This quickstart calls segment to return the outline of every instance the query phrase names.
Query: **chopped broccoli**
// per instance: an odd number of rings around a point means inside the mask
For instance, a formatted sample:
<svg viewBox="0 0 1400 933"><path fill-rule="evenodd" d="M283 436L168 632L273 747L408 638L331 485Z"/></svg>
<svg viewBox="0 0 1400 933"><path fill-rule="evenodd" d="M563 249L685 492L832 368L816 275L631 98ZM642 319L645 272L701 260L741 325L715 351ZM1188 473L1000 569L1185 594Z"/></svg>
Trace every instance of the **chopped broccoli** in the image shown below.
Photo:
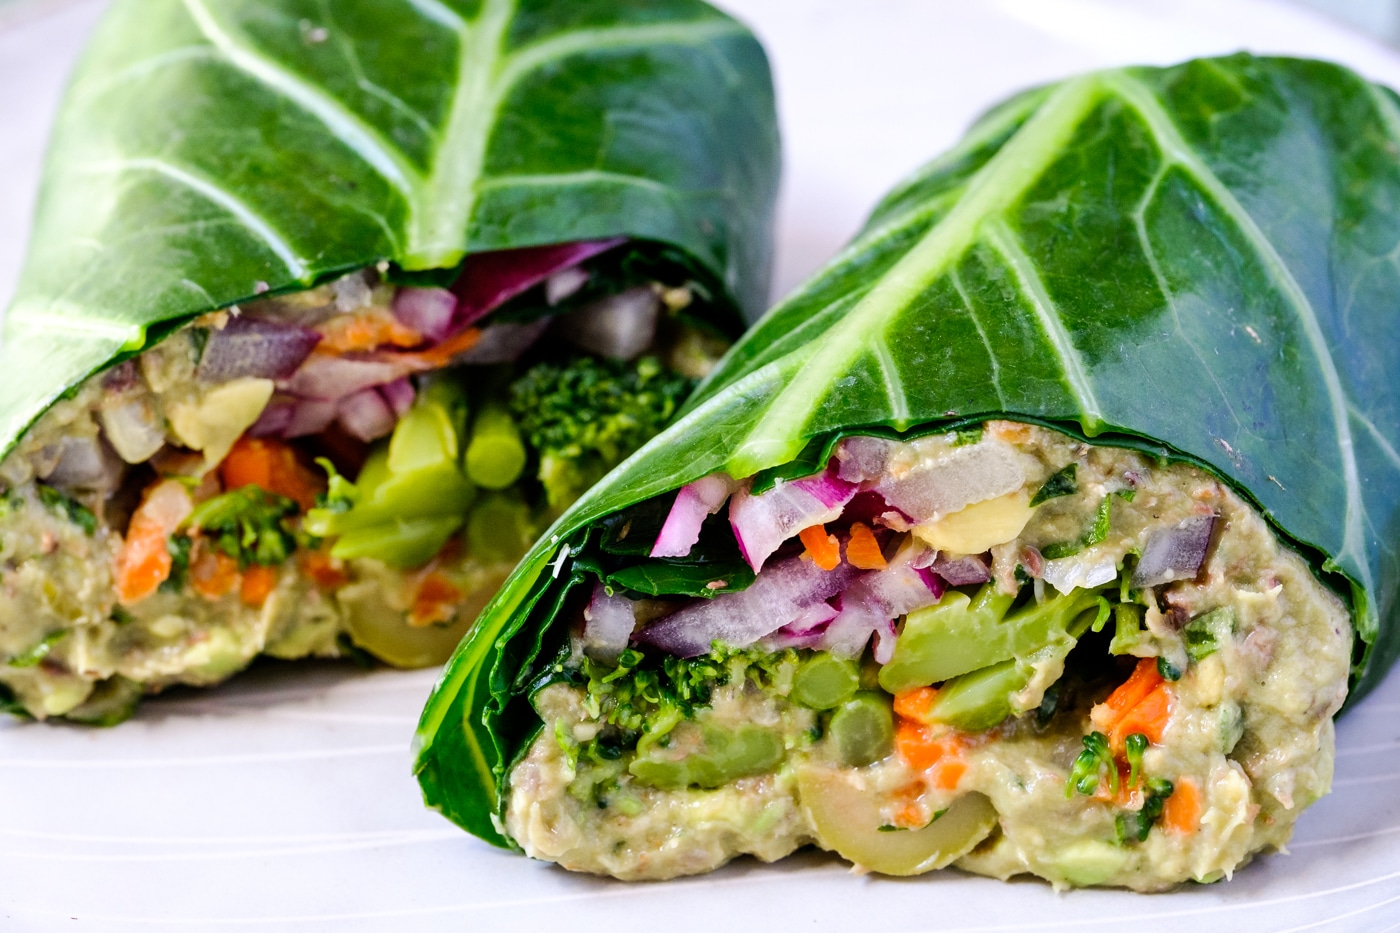
<svg viewBox="0 0 1400 933"><path fill-rule="evenodd" d="M47 507L65 517L78 526L89 536L95 533L97 525L97 519L94 513L71 497L50 486L38 483L37 490L40 501Z"/></svg>
<svg viewBox="0 0 1400 933"><path fill-rule="evenodd" d="M786 693L798 664L798 655L792 650L769 653L762 649L732 650L717 647L711 654L688 659L671 656L646 655L635 649L624 650L615 667L584 659L582 673L587 681L586 709L615 729L616 734L605 734L585 748L586 753L608 759L617 759L623 750L655 744L666 745L668 733L682 721L694 718L698 710L709 705L715 688L744 677L762 688L774 688ZM597 743L611 747L593 749Z"/></svg>
<svg viewBox="0 0 1400 933"><path fill-rule="evenodd" d="M539 473L550 507L561 510L663 428L695 385L693 380L668 370L655 357L643 357L632 363L579 356L563 364L544 362L531 368L510 386L511 410L526 439L539 456Z"/></svg>
<svg viewBox="0 0 1400 933"><path fill-rule="evenodd" d="M1082 795L1090 795L1096 792L1103 777L1107 776L1110 793L1118 793L1118 774L1117 765L1110 750L1108 739L1102 732L1094 731L1083 738L1084 749L1075 760L1065 790L1066 799L1073 797L1076 792Z"/></svg>
<svg viewBox="0 0 1400 933"><path fill-rule="evenodd" d="M198 528L218 550L237 560L241 569L252 564L277 565L285 561L296 548L296 535L287 527L287 521L298 513L298 506L293 500L266 491L256 486L249 485L225 493L204 502L195 508L186 523L188 527Z"/></svg>

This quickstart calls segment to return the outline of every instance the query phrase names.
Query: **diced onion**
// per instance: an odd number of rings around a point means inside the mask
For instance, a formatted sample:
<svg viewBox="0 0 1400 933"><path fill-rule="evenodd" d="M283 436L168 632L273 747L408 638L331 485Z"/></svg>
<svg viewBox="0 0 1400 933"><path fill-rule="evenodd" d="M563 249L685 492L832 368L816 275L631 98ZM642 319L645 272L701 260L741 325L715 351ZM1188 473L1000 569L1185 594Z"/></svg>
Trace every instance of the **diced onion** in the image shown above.
<svg viewBox="0 0 1400 933"><path fill-rule="evenodd" d="M452 331L458 304L457 297L449 290L442 288L401 287L393 298L392 312L401 323L421 334L430 341L441 341Z"/></svg>
<svg viewBox="0 0 1400 933"><path fill-rule="evenodd" d="M1177 580L1195 579L1207 555L1218 518L1215 514L1190 516L1174 527L1156 529L1149 538L1132 576L1132 586L1139 588L1150 587Z"/></svg>
<svg viewBox="0 0 1400 933"><path fill-rule="evenodd" d="M633 601L619 595L609 595L602 583L596 583L590 604L584 610L584 652L596 660L612 662L625 650L636 625L635 605Z"/></svg>
<svg viewBox="0 0 1400 933"><path fill-rule="evenodd" d="M602 356L623 360L634 359L653 344L661 304L659 296L648 286L640 286L594 301L572 313L557 318L556 328L566 339L583 349Z"/></svg>
<svg viewBox="0 0 1400 933"><path fill-rule="evenodd" d="M916 468L897 476L885 476L874 486L890 504L918 522L925 522L963 509L969 505L1009 494L1024 487L1025 475L1013 447L999 442L984 441L976 444L954 448L935 460L918 464Z"/></svg>
<svg viewBox="0 0 1400 933"><path fill-rule="evenodd" d="M771 489L755 497L741 488L730 500L729 518L740 548L745 559L755 571L787 540L806 528L832 521L841 515L843 508L855 495L857 488L829 471L816 476L790 482L780 481Z"/></svg>
<svg viewBox="0 0 1400 933"><path fill-rule="evenodd" d="M395 413L381 393L374 389L365 389L341 400L336 408L339 424L352 436L368 442L387 435L393 430L396 421Z"/></svg>
<svg viewBox="0 0 1400 933"><path fill-rule="evenodd" d="M316 331L291 324L241 316L230 318L222 329L211 328L197 368L197 377L203 382L222 383L241 378L285 379L291 377L310 354L321 338Z"/></svg>
<svg viewBox="0 0 1400 933"><path fill-rule="evenodd" d="M641 630L636 639L679 657L694 657L708 652L715 641L734 647L745 647L802 617L805 610L829 599L843 589L856 573L844 562L831 572L823 571L813 563L799 557L777 563L761 574L744 590L693 603Z"/></svg>
<svg viewBox="0 0 1400 933"><path fill-rule="evenodd" d="M686 485L679 491L649 556L654 557L685 557L698 540L705 519L719 510L736 486L725 474L712 474Z"/></svg>

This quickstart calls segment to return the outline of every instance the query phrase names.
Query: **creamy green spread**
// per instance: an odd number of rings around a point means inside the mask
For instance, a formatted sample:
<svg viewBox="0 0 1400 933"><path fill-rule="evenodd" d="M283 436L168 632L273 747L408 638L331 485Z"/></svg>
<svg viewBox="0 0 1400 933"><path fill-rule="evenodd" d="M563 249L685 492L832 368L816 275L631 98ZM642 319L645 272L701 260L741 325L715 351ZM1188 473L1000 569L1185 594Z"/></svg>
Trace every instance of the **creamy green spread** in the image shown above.
<svg viewBox="0 0 1400 933"><path fill-rule="evenodd" d="M1086 607L1072 651L1042 649L1025 654L1008 708L988 726L967 712L942 722L920 713L932 698L952 696L955 679L889 695L869 647L858 661L858 698L893 705L894 741L852 757L850 732L834 721L845 707L813 708L795 685L823 653L812 649L768 650L763 642L689 662L720 670L706 699L629 732L606 683L607 667L588 660L578 631L563 675L532 698L544 726L510 772L505 827L528 854L574 869L630 879L663 879L712 869L741 854L772 861L808 844L833 850L865 869L907 875L946 865L1002 878L1029 873L1061 885L1115 885L1146 891L1225 878L1261 851L1283 848L1300 813L1330 788L1334 748L1333 717L1345 698L1353 636L1346 607L1234 492L1213 477L1184 464L1163 465L1131 450L1089 445L1039 427L994 421L975 444L1010 446L1025 480L1021 488L934 518L929 529L888 530L894 538L942 540L945 558L953 541L975 542L990 582L951 587L940 602L1016 594L1016 613L1079 597ZM1155 532L1213 516L1208 554L1190 577L1133 588L1130 570L1141 565ZM777 741L747 764L681 773L634 765L644 757L694 763L708 736L763 729ZM968 442L952 435L902 444L884 463L886 473L918 470ZM1152 735L1134 735L1131 715L1116 727L1112 710L1136 685L1151 688L1146 706L1129 707ZM1072 491L1037 501L1036 493L1074 464ZM900 640L910 636L918 611L898 620ZM1096 736L1105 742L1097 759L1089 749Z"/></svg>

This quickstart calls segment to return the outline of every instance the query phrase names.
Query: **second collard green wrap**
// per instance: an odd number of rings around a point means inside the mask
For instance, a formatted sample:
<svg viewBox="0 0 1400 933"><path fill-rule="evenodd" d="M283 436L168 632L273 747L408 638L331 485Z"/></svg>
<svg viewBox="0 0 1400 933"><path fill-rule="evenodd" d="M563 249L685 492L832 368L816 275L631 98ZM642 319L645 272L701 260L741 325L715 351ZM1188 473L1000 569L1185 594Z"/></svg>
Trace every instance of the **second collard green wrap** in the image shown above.
<svg viewBox="0 0 1400 933"><path fill-rule="evenodd" d="M716 471L742 478L798 460L815 470L831 437L856 430L928 431L1003 416L1047 424L1099 443L1131 446L1208 468L1239 489L1350 603L1358 636L1352 696L1374 687L1400 651L1400 551L1399 359L1400 103L1392 92L1334 64L1242 55L1160 68L1131 68L1091 74L1023 94L988 113L959 144L888 195L850 246L748 334L697 393L686 415L582 498L529 554L449 664L422 716L416 769L428 804L486 840L509 845L495 818L509 764L539 725L525 697L542 664L541 643L583 572L571 559L594 526L610 514Z"/></svg>
<svg viewBox="0 0 1400 933"><path fill-rule="evenodd" d="M663 242L682 251L750 321L766 301L779 156L771 74L762 48L747 28L699 0L602 0L568 5L547 0L348 0L327 5L285 0L118 0L106 11L73 77L52 136L29 252L0 345L0 457L53 402L90 375L153 344L199 314L263 296L303 289L341 274L389 261L411 272L454 268L470 253L619 237Z"/></svg>

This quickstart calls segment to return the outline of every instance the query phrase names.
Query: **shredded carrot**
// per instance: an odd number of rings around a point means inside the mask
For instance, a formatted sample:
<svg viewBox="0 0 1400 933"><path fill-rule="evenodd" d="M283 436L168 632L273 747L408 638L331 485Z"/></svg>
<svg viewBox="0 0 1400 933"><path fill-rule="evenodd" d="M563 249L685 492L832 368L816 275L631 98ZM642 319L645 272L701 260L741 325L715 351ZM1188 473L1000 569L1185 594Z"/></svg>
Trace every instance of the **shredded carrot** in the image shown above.
<svg viewBox="0 0 1400 933"><path fill-rule="evenodd" d="M171 574L172 560L167 545L168 539L194 508L189 495L183 484L173 480L162 480L147 489L142 502L134 512L123 543L116 556L113 570L118 601L125 605L131 605L153 594Z"/></svg>
<svg viewBox="0 0 1400 933"><path fill-rule="evenodd" d="M805 555L819 568L825 571L833 570L840 564L840 546L835 536L828 534L821 524L803 529L798 536L806 548Z"/></svg>
<svg viewBox="0 0 1400 933"><path fill-rule="evenodd" d="M226 489L231 490L250 485L258 486L268 492L294 500L304 511L313 507L317 496L326 489L324 480L304 464L293 447L285 442L270 438L250 438L245 436L239 439L219 467L220 476Z"/></svg>
<svg viewBox="0 0 1400 933"><path fill-rule="evenodd" d="M190 583L197 593L206 599L217 600L232 591L240 582L237 561L226 554L197 544L200 552L191 563L189 570Z"/></svg>
<svg viewBox="0 0 1400 933"><path fill-rule="evenodd" d="M1200 791L1195 782L1189 778L1183 777L1174 783L1173 793L1165 799L1163 806L1162 821L1165 828L1182 835L1191 834L1199 828L1202 811L1202 803Z"/></svg>
<svg viewBox="0 0 1400 933"><path fill-rule="evenodd" d="M320 589L333 590L349 582L351 578L345 571L343 561L332 557L327 551L302 551L298 560L302 570Z"/></svg>
<svg viewBox="0 0 1400 933"><path fill-rule="evenodd" d="M886 570L887 564L878 543L871 529L863 523L853 523L850 528L850 534L846 547L846 559L852 567L864 570Z"/></svg>
<svg viewBox="0 0 1400 933"><path fill-rule="evenodd" d="M373 350L385 346L408 348L420 345L424 340L423 335L400 322L388 308L372 307L333 317L317 328L323 337L315 348L315 352L326 354L340 354Z"/></svg>
<svg viewBox="0 0 1400 933"><path fill-rule="evenodd" d="M417 588L408 621L412 625L420 627L435 623L450 621L456 615L456 606L461 600L464 593L441 573L433 572L426 575Z"/></svg>
<svg viewBox="0 0 1400 933"><path fill-rule="evenodd" d="M481 330L469 327L441 343L421 351L394 354L394 359L403 361L421 369L435 369L448 365L455 356L471 348L480 339Z"/></svg>
<svg viewBox="0 0 1400 933"><path fill-rule="evenodd" d="M1093 707L1091 711L1091 721L1101 731L1110 732L1123 716L1163 682L1155 658L1141 658L1131 676L1110 694L1104 702Z"/></svg>
<svg viewBox="0 0 1400 933"><path fill-rule="evenodd" d="M240 591L240 598L243 603L254 608L261 607L276 587L278 576L276 568L268 566L253 564L244 571Z"/></svg>
<svg viewBox="0 0 1400 933"><path fill-rule="evenodd" d="M895 694L893 705L894 712L898 715L907 719L922 722L926 720L928 711L936 698L938 692L935 688L926 686Z"/></svg>
<svg viewBox="0 0 1400 933"><path fill-rule="evenodd" d="M1128 736L1138 733L1144 734L1151 743L1160 744L1163 732L1171 713L1173 696L1169 687L1164 681L1123 715L1112 728L1109 734L1110 748L1116 753L1122 753Z"/></svg>

